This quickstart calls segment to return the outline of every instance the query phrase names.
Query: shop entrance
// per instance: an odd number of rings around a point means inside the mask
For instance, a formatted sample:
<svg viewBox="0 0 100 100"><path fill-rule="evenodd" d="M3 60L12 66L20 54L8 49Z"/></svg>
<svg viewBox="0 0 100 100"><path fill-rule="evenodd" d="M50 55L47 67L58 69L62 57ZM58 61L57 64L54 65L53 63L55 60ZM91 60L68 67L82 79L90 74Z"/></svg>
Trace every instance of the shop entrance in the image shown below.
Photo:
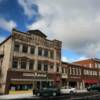
<svg viewBox="0 0 100 100"><path fill-rule="evenodd" d="M41 89L39 88L47 87L53 85L53 81L37 81L36 84L35 88Z"/></svg>
<svg viewBox="0 0 100 100"><path fill-rule="evenodd" d="M77 82L73 81L70 81L69 83L69 87L77 87Z"/></svg>

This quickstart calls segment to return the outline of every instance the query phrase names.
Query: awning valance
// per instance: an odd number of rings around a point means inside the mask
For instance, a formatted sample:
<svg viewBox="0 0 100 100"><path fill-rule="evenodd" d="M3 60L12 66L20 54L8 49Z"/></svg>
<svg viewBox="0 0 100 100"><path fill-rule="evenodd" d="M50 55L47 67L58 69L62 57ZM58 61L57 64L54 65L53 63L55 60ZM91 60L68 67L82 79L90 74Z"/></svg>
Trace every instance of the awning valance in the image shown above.
<svg viewBox="0 0 100 100"><path fill-rule="evenodd" d="M91 80L93 79L89 80L91 79L87 80L84 80L84 82L89 84L98 83L100 81L96 80Z"/></svg>

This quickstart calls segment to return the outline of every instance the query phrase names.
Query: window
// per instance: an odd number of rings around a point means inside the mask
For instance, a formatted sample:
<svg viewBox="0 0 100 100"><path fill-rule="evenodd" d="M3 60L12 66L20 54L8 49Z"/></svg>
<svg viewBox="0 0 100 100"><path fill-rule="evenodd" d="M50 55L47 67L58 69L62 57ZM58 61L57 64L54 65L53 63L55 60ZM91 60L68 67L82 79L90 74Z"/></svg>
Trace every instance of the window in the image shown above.
<svg viewBox="0 0 100 100"><path fill-rule="evenodd" d="M79 68L79 75L81 75L81 68Z"/></svg>
<svg viewBox="0 0 100 100"><path fill-rule="evenodd" d="M17 69L18 67L18 60L13 60L12 68Z"/></svg>
<svg viewBox="0 0 100 100"><path fill-rule="evenodd" d="M27 62L23 60L22 62L21 60L21 69L26 69Z"/></svg>
<svg viewBox="0 0 100 100"><path fill-rule="evenodd" d="M59 72L59 67L57 67L57 72Z"/></svg>
<svg viewBox="0 0 100 100"><path fill-rule="evenodd" d="M23 50L21 50L25 53L29 52L28 51L28 46L27 45L23 45Z"/></svg>
<svg viewBox="0 0 100 100"><path fill-rule="evenodd" d="M47 57L48 57L48 50L46 48L44 51L44 56Z"/></svg>
<svg viewBox="0 0 100 100"><path fill-rule="evenodd" d="M42 48L38 48L38 55L41 56L42 56Z"/></svg>
<svg viewBox="0 0 100 100"><path fill-rule="evenodd" d="M34 61L30 61L29 64L29 70L33 70L34 65Z"/></svg>
<svg viewBox="0 0 100 100"><path fill-rule="evenodd" d="M72 68L72 72L74 76L76 74L75 70L76 72L75 68Z"/></svg>
<svg viewBox="0 0 100 100"><path fill-rule="evenodd" d="M56 55L57 53L57 59L58 61L61 57L61 52L60 51L61 50L57 51Z"/></svg>
<svg viewBox="0 0 100 100"><path fill-rule="evenodd" d="M70 76L72 73L72 67L69 68Z"/></svg>
<svg viewBox="0 0 100 100"><path fill-rule="evenodd" d="M35 47L33 45L30 50L30 53L33 54L35 53Z"/></svg>
<svg viewBox="0 0 100 100"><path fill-rule="evenodd" d="M42 69L42 65L39 61L38 66L38 71L41 71Z"/></svg>
<svg viewBox="0 0 100 100"><path fill-rule="evenodd" d="M62 68L62 73L64 73L64 68Z"/></svg>
<svg viewBox="0 0 100 100"><path fill-rule="evenodd" d="M53 65L50 65L50 69L53 69Z"/></svg>
<svg viewBox="0 0 100 100"><path fill-rule="evenodd" d="M44 71L48 71L48 65L46 64L44 64Z"/></svg>
<svg viewBox="0 0 100 100"><path fill-rule="evenodd" d="M54 56L54 52L52 51L50 51L50 58L52 58L53 60Z"/></svg>
<svg viewBox="0 0 100 100"><path fill-rule="evenodd" d="M15 51L19 52L20 50L20 44L19 43L15 43L14 47L14 51Z"/></svg>

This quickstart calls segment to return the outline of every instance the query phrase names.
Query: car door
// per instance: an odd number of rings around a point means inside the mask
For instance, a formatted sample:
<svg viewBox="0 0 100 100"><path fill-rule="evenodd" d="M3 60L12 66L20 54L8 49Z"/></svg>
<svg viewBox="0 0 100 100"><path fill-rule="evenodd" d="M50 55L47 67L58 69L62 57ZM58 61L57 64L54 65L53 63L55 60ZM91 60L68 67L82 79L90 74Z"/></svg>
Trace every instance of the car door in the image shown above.
<svg viewBox="0 0 100 100"><path fill-rule="evenodd" d="M68 93L68 89L66 87L62 87L61 90L62 95L63 94L67 94Z"/></svg>

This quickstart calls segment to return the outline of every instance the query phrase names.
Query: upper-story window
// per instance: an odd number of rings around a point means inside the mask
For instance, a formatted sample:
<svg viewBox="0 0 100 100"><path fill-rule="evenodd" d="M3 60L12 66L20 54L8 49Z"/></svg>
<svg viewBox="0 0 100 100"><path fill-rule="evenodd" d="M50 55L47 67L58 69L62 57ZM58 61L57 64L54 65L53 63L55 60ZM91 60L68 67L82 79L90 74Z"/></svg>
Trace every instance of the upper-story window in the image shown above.
<svg viewBox="0 0 100 100"><path fill-rule="evenodd" d="M72 74L75 75L76 75L76 68L72 68Z"/></svg>
<svg viewBox="0 0 100 100"><path fill-rule="evenodd" d="M56 71L59 72L59 64L57 64Z"/></svg>
<svg viewBox="0 0 100 100"><path fill-rule="evenodd" d="M13 59L12 68L17 69L18 67L18 59Z"/></svg>
<svg viewBox="0 0 100 100"><path fill-rule="evenodd" d="M41 56L42 56L42 48L39 47L38 50L38 55Z"/></svg>
<svg viewBox="0 0 100 100"><path fill-rule="evenodd" d="M62 68L62 73L64 73L64 68Z"/></svg>
<svg viewBox="0 0 100 100"><path fill-rule="evenodd" d="M92 66L91 62L89 65L90 69Z"/></svg>
<svg viewBox="0 0 100 100"><path fill-rule="evenodd" d="M24 44L23 43L23 47L22 52L27 53L28 51L28 46Z"/></svg>
<svg viewBox="0 0 100 100"><path fill-rule="evenodd" d="M69 73L71 76L72 72L72 67L70 67L69 69Z"/></svg>
<svg viewBox="0 0 100 100"><path fill-rule="evenodd" d="M31 46L30 53L33 54L35 53L35 47L33 46Z"/></svg>
<svg viewBox="0 0 100 100"><path fill-rule="evenodd" d="M38 69L37 67L38 71L40 71L42 70L42 63L40 61L38 64Z"/></svg>
<svg viewBox="0 0 100 100"><path fill-rule="evenodd" d="M46 48L44 51L44 56L47 57L48 57L48 50Z"/></svg>
<svg viewBox="0 0 100 100"><path fill-rule="evenodd" d="M44 64L44 71L48 71L48 64Z"/></svg>
<svg viewBox="0 0 100 100"><path fill-rule="evenodd" d="M59 52L58 50L56 54L58 54L56 56L58 61L61 57L61 54L60 49Z"/></svg>
<svg viewBox="0 0 100 100"><path fill-rule="evenodd" d="M52 58L53 60L54 56L54 51L50 51L50 58Z"/></svg>
<svg viewBox="0 0 100 100"><path fill-rule="evenodd" d="M33 70L34 66L34 61L30 61L29 64L29 70Z"/></svg>
<svg viewBox="0 0 100 100"><path fill-rule="evenodd" d="M97 68L100 68L100 63L95 63L95 67Z"/></svg>
<svg viewBox="0 0 100 100"><path fill-rule="evenodd" d="M81 75L81 68L79 68L78 71L79 71L79 75Z"/></svg>
<svg viewBox="0 0 100 100"><path fill-rule="evenodd" d="M15 41L14 47L14 51L15 51L19 52L20 50L20 44L16 42Z"/></svg>
<svg viewBox="0 0 100 100"><path fill-rule="evenodd" d="M22 60L21 63L21 69L26 69L27 65L27 62L24 60Z"/></svg>
<svg viewBox="0 0 100 100"><path fill-rule="evenodd" d="M53 69L53 64L51 64L50 67L50 69Z"/></svg>

